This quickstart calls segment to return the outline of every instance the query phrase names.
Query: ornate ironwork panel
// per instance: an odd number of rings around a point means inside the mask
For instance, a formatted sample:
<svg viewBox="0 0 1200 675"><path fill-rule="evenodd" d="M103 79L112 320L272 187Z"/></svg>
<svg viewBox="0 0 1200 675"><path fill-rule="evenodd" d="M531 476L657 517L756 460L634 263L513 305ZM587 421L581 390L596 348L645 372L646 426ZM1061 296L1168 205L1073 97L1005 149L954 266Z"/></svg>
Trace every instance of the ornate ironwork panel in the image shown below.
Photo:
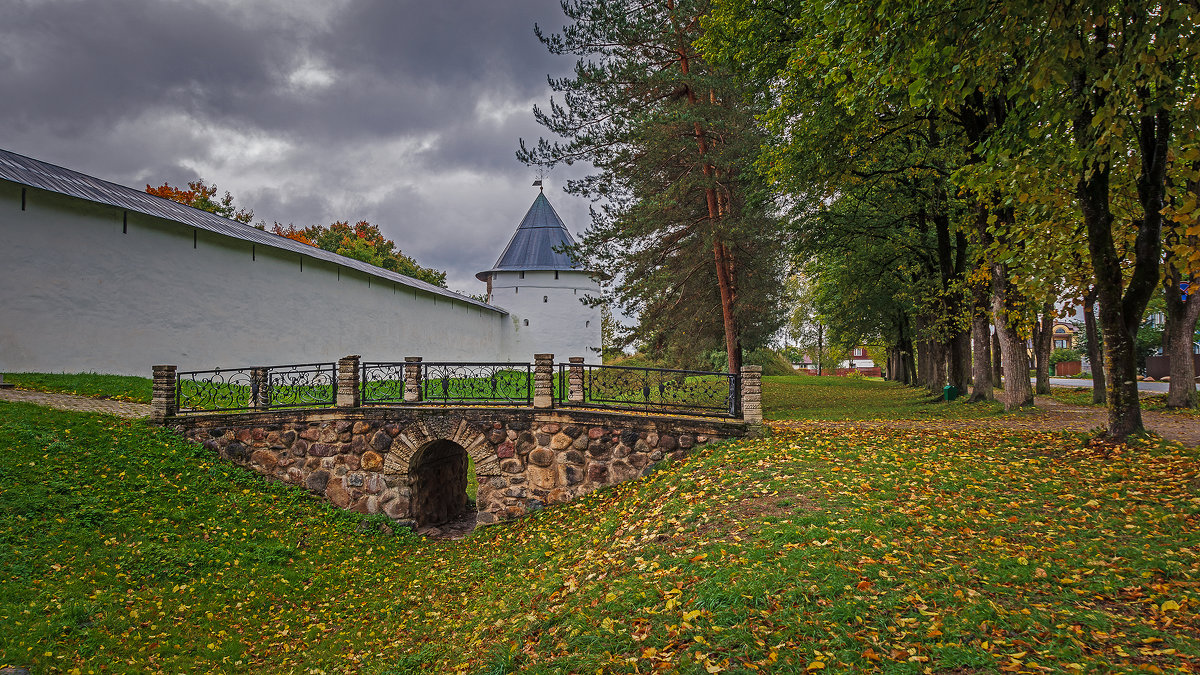
<svg viewBox="0 0 1200 675"><path fill-rule="evenodd" d="M321 407L334 405L336 401L337 369L336 362L268 367L268 396L263 407L270 408L295 407Z"/></svg>
<svg viewBox="0 0 1200 675"><path fill-rule="evenodd" d="M336 392L336 363L318 363L260 367L254 367L178 372L176 376L176 395L179 414L242 411L290 407L321 407L334 405Z"/></svg>
<svg viewBox="0 0 1200 675"><path fill-rule="evenodd" d="M252 377L254 368L238 368L236 369L217 369L201 371L177 372L176 387L176 397L179 414L206 412L238 411L251 409L252 403L258 392Z"/></svg>
<svg viewBox="0 0 1200 675"><path fill-rule="evenodd" d="M361 380L361 400L363 404L401 403L405 402L405 372L406 362L363 362L361 366L362 373Z"/></svg>
<svg viewBox="0 0 1200 675"><path fill-rule="evenodd" d="M513 363L475 363L423 362L421 366L421 401L427 403L531 404L533 399L533 368L531 364Z"/></svg>
<svg viewBox="0 0 1200 675"><path fill-rule="evenodd" d="M740 377L736 374L714 372L598 365L574 365L583 369L582 400L571 401L565 382L571 365L559 364L559 379L564 381L564 386L555 386L556 404L568 406L595 407L654 412L670 412L695 415L739 417L740 413Z"/></svg>

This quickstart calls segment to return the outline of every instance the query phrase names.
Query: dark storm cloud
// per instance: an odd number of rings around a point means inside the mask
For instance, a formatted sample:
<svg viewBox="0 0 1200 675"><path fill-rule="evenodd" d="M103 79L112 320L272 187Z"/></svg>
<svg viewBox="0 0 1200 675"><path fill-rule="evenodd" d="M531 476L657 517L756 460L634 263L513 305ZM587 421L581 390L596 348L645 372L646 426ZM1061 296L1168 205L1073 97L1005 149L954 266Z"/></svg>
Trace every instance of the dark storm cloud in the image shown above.
<svg viewBox="0 0 1200 675"><path fill-rule="evenodd" d="M200 176L231 192L261 220L303 225L368 218L423 264L447 269L453 286L474 291L472 274L493 262L533 197L528 186L533 172L515 161L516 140L540 135L529 108L549 97L545 75L565 73L572 60L550 56L532 34L533 23L556 29L563 22L557 0L418 2L387 0L236 2L232 0L185 1L141 0L31 0L6 7L0 31L0 103L0 147L135 187L169 181L177 185ZM576 233L585 226L586 208L548 192Z"/></svg>
<svg viewBox="0 0 1200 675"><path fill-rule="evenodd" d="M104 3L60 2L25 2L6 8L4 21L0 23L0 50L7 65L0 73L0 87L11 94L0 99L0 113L6 121L28 127L45 125L65 135L108 126L136 111L166 106L204 116L227 114L239 100L267 87L283 71L286 51L280 48L287 36L254 30L215 8L193 3L167 3L138 0L108 0Z"/></svg>

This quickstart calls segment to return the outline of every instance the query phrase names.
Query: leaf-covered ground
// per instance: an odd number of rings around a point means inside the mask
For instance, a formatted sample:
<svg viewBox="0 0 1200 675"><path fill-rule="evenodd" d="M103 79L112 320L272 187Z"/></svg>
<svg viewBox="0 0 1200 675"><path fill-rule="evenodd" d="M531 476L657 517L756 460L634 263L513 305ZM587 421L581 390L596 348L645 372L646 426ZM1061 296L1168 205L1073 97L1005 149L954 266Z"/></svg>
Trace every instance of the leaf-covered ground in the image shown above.
<svg viewBox="0 0 1200 675"><path fill-rule="evenodd" d="M107 417L0 403L0 662L43 672L563 672L975 672L1191 672L1199 667L1200 481L1195 452L1164 441L1091 450L1077 437L994 428L943 429L936 415L967 416L971 409L915 402L910 391L883 383L821 385L843 408L808 403L822 420L792 422L769 438L712 445L645 478L452 542L380 533L377 519L364 523L293 490L257 479L160 430ZM906 429L834 418L917 416Z"/></svg>

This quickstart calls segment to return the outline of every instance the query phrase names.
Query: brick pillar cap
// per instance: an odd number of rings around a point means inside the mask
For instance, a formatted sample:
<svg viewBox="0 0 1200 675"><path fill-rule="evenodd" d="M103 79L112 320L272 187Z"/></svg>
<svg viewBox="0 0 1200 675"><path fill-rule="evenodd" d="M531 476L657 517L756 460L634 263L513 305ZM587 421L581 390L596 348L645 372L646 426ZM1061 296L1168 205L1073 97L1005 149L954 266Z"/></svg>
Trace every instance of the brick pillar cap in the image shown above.
<svg viewBox="0 0 1200 675"><path fill-rule="evenodd" d="M340 360L344 360L359 359L362 357L359 355L347 355Z"/></svg>
<svg viewBox="0 0 1200 675"><path fill-rule="evenodd" d="M744 373L762 373L762 366L754 365L743 365L740 370Z"/></svg>
<svg viewBox="0 0 1200 675"><path fill-rule="evenodd" d="M553 360L555 354L549 353L543 353L541 354L535 354L534 356L536 360Z"/></svg>
<svg viewBox="0 0 1200 675"><path fill-rule="evenodd" d="M405 362L421 362L423 359L423 357L417 356L410 356L408 357L404 357Z"/></svg>
<svg viewBox="0 0 1200 675"><path fill-rule="evenodd" d="M178 367L174 365L156 365L152 366L152 370L168 370L175 369Z"/></svg>
<svg viewBox="0 0 1200 675"><path fill-rule="evenodd" d="M569 357L569 362L572 363L583 363L584 361L584 357Z"/></svg>

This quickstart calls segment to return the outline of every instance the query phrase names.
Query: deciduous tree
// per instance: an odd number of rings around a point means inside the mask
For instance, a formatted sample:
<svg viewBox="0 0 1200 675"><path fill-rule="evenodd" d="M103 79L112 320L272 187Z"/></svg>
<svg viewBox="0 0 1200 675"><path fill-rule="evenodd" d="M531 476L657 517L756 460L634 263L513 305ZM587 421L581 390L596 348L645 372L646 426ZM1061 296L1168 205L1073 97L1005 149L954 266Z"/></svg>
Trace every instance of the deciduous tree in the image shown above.
<svg viewBox="0 0 1200 675"><path fill-rule="evenodd" d="M226 191L223 197L217 197L218 188L214 185L207 185L203 178L189 182L186 190L172 186L166 182L156 188L146 184L146 193L171 200L246 224L250 223L254 215L252 210L237 208L234 204L234 199L230 192Z"/></svg>
<svg viewBox="0 0 1200 675"><path fill-rule="evenodd" d="M290 224L286 228L276 221L272 229L275 234L358 260L444 288L446 284L446 273L419 265L413 258L404 254L396 246L394 241L385 238L377 226L365 221L359 221L352 226L346 221L336 221L329 226L315 225L300 229Z"/></svg>

